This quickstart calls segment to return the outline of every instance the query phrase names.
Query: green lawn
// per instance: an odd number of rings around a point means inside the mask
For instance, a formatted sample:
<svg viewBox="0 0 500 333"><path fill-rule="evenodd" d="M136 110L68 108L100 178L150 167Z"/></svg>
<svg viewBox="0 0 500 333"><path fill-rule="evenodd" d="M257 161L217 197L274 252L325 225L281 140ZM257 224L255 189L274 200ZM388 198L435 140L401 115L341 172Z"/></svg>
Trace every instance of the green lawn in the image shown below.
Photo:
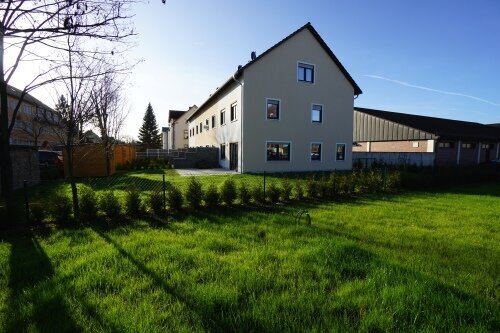
<svg viewBox="0 0 500 333"><path fill-rule="evenodd" d="M447 188L431 192L410 192L397 195L369 196L360 199L334 203L319 202L278 206L270 210L259 208L252 209L222 208L216 212L176 217L167 224L144 220L121 225L40 229L24 233L12 232L0 235L0 331L113 331L144 332L201 331L500 331L500 183L489 185ZM313 224L297 223L293 215L301 208L308 208Z"/></svg>

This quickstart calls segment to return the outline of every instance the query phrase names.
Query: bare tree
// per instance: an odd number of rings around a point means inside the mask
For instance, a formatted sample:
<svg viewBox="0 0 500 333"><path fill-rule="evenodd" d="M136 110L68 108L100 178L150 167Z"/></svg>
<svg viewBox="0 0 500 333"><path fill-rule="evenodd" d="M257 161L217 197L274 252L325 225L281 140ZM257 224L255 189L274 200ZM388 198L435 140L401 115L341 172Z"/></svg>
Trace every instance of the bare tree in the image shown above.
<svg viewBox="0 0 500 333"><path fill-rule="evenodd" d="M106 173L109 177L111 173L111 162L114 156L114 152L113 147L115 142L118 138L127 114L124 110L123 98L121 94L121 90L123 81L118 81L116 72L110 69L107 73L97 79L91 94L94 111L93 118L95 125L99 130L101 138L101 143L103 147L106 161Z"/></svg>
<svg viewBox="0 0 500 333"><path fill-rule="evenodd" d="M90 40L115 43L124 41L128 36L135 35L130 23L129 7L136 0L110 0L104 1L82 0L40 0L36 1L18 0L0 1L0 170L2 194L6 202L8 214L12 218L15 211L15 199L13 191L12 170L9 141L11 132L15 122L17 113L26 93L44 84L67 78L53 75L60 67L65 65L64 60L52 56L55 50L66 50L66 40L68 36L81 38L79 44L88 48L81 47L79 51L82 57L93 57L96 53L95 45L85 42ZM33 75L33 79L25 86L9 121L7 90L7 85L21 65L25 63L38 62L46 64L44 72ZM118 51L112 46L106 46L97 51L102 54L109 54ZM6 61L7 52L13 58L12 64Z"/></svg>

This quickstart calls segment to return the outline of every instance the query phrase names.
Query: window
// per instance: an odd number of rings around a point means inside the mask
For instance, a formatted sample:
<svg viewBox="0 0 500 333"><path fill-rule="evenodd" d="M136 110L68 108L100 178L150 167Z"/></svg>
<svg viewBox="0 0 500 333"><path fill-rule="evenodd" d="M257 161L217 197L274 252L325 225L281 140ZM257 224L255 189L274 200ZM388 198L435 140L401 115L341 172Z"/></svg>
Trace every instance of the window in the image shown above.
<svg viewBox="0 0 500 333"><path fill-rule="evenodd" d="M196 134L198 134L198 130L199 132L198 127L198 126L196 124Z"/></svg>
<svg viewBox="0 0 500 333"><path fill-rule="evenodd" d="M225 112L223 109L220 113L220 123L221 125L225 125Z"/></svg>
<svg viewBox="0 0 500 333"><path fill-rule="evenodd" d="M199 130L201 134L202 132L202 122L200 122L199 126Z"/></svg>
<svg viewBox="0 0 500 333"><path fill-rule="evenodd" d="M462 143L461 146L462 149L475 149L475 143Z"/></svg>
<svg viewBox="0 0 500 333"><path fill-rule="evenodd" d="M220 158L221 160L225 160L226 158L226 146L225 144L221 144L220 147Z"/></svg>
<svg viewBox="0 0 500 333"><path fill-rule="evenodd" d="M489 143L485 143L481 145L481 148L484 149L494 149L494 144Z"/></svg>
<svg viewBox="0 0 500 333"><path fill-rule="evenodd" d="M237 104L235 103L231 105L230 112L230 119L231 121L235 121L236 119L236 110Z"/></svg>
<svg viewBox="0 0 500 333"><path fill-rule="evenodd" d="M189 148L189 145L188 144L184 144L184 148Z"/></svg>
<svg viewBox="0 0 500 333"><path fill-rule="evenodd" d="M439 148L454 148L454 142L444 141L443 142L439 142L438 145Z"/></svg>
<svg viewBox="0 0 500 333"><path fill-rule="evenodd" d="M279 119L280 115L280 101L275 99L267 99L267 110L266 108L267 119Z"/></svg>
<svg viewBox="0 0 500 333"><path fill-rule="evenodd" d="M311 150L310 157L311 161L321 161L321 143L312 143L311 146Z"/></svg>
<svg viewBox="0 0 500 333"><path fill-rule="evenodd" d="M214 114L212 117L212 128L215 128L216 117Z"/></svg>
<svg viewBox="0 0 500 333"><path fill-rule="evenodd" d="M322 105L318 105L314 104L312 106L311 121L317 123L321 123L322 121Z"/></svg>
<svg viewBox="0 0 500 333"><path fill-rule="evenodd" d="M267 145L267 161L290 161L290 143L288 142L268 142Z"/></svg>
<svg viewBox="0 0 500 333"><path fill-rule="evenodd" d="M314 83L314 72L315 66L313 65L302 63L298 63L297 74L297 80L301 82Z"/></svg>
<svg viewBox="0 0 500 333"><path fill-rule="evenodd" d="M184 130L184 139L188 139L188 130Z"/></svg>
<svg viewBox="0 0 500 333"><path fill-rule="evenodd" d="M344 144L337 144L336 147L336 160L340 161L344 161L345 159L345 151L346 145Z"/></svg>

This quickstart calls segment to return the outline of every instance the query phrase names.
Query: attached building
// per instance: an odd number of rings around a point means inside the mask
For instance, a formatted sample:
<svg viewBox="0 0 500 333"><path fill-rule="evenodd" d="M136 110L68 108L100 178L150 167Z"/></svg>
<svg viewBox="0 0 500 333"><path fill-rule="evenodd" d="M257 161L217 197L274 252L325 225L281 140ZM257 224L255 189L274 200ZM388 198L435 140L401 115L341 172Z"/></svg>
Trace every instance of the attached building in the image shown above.
<svg viewBox="0 0 500 333"><path fill-rule="evenodd" d="M219 163L221 167L246 172L286 172L293 171L346 170L352 168L352 136L354 96L363 93L358 86L314 28L308 23L257 57L253 52L252 60L244 66L240 66L234 75L212 94L188 119L189 147L210 146L220 147Z"/></svg>
<svg viewBox="0 0 500 333"><path fill-rule="evenodd" d="M167 132L168 138L167 143L168 149L179 149L188 148L189 146L188 128L187 121L188 117L192 115L198 108L196 105L192 105L187 111L169 110L169 129Z"/></svg>
<svg viewBox="0 0 500 333"><path fill-rule="evenodd" d="M354 112L354 119L353 138L355 143L353 149L354 154L365 153L374 153L370 155L365 154L360 156L378 156L382 159L387 158L391 154L375 154L378 153L416 153L425 155L432 154L432 165L442 166L449 165L458 165L462 166L475 165L488 162L493 159L499 158L500 150L500 129L492 126L477 123L408 114L355 107Z"/></svg>

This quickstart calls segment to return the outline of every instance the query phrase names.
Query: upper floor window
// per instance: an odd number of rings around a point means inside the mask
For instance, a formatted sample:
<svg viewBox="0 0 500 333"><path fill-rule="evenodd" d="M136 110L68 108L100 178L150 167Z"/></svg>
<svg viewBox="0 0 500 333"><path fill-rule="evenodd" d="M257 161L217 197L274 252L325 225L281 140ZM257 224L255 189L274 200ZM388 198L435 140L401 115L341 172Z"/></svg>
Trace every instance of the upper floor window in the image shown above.
<svg viewBox="0 0 500 333"><path fill-rule="evenodd" d="M322 121L322 105L313 104L312 106L311 117L312 122L319 123L323 122Z"/></svg>
<svg viewBox="0 0 500 333"><path fill-rule="evenodd" d="M475 143L462 143L461 146L462 149L475 149Z"/></svg>
<svg viewBox="0 0 500 333"><path fill-rule="evenodd" d="M230 114L230 119L231 121L235 121L236 119L236 112L237 104L235 103L231 105Z"/></svg>
<svg viewBox="0 0 500 333"><path fill-rule="evenodd" d="M279 119L280 115L280 101L275 99L267 99L267 108L266 112L267 116L267 119Z"/></svg>
<svg viewBox="0 0 500 333"><path fill-rule="evenodd" d="M226 121L225 123L225 112L223 109L220 113L220 125L225 125Z"/></svg>
<svg viewBox="0 0 500 333"><path fill-rule="evenodd" d="M199 126L200 130L199 128L200 134L202 131L202 122L200 122Z"/></svg>
<svg viewBox="0 0 500 333"><path fill-rule="evenodd" d="M443 142L439 142L438 145L439 148L454 148L454 142L446 141L441 141Z"/></svg>
<svg viewBox="0 0 500 333"><path fill-rule="evenodd" d="M297 69L297 77L298 81L303 82L314 83L315 77L315 66L310 64L300 63L299 61Z"/></svg>
<svg viewBox="0 0 500 333"><path fill-rule="evenodd" d="M215 128L216 116L214 115L212 115L211 121L212 119L211 124L212 126L210 127Z"/></svg>
<svg viewBox="0 0 500 333"><path fill-rule="evenodd" d="M188 139L188 130L184 130L184 139Z"/></svg>
<svg viewBox="0 0 500 333"><path fill-rule="evenodd" d="M199 130L198 131L198 126L196 124L196 134L198 134Z"/></svg>

